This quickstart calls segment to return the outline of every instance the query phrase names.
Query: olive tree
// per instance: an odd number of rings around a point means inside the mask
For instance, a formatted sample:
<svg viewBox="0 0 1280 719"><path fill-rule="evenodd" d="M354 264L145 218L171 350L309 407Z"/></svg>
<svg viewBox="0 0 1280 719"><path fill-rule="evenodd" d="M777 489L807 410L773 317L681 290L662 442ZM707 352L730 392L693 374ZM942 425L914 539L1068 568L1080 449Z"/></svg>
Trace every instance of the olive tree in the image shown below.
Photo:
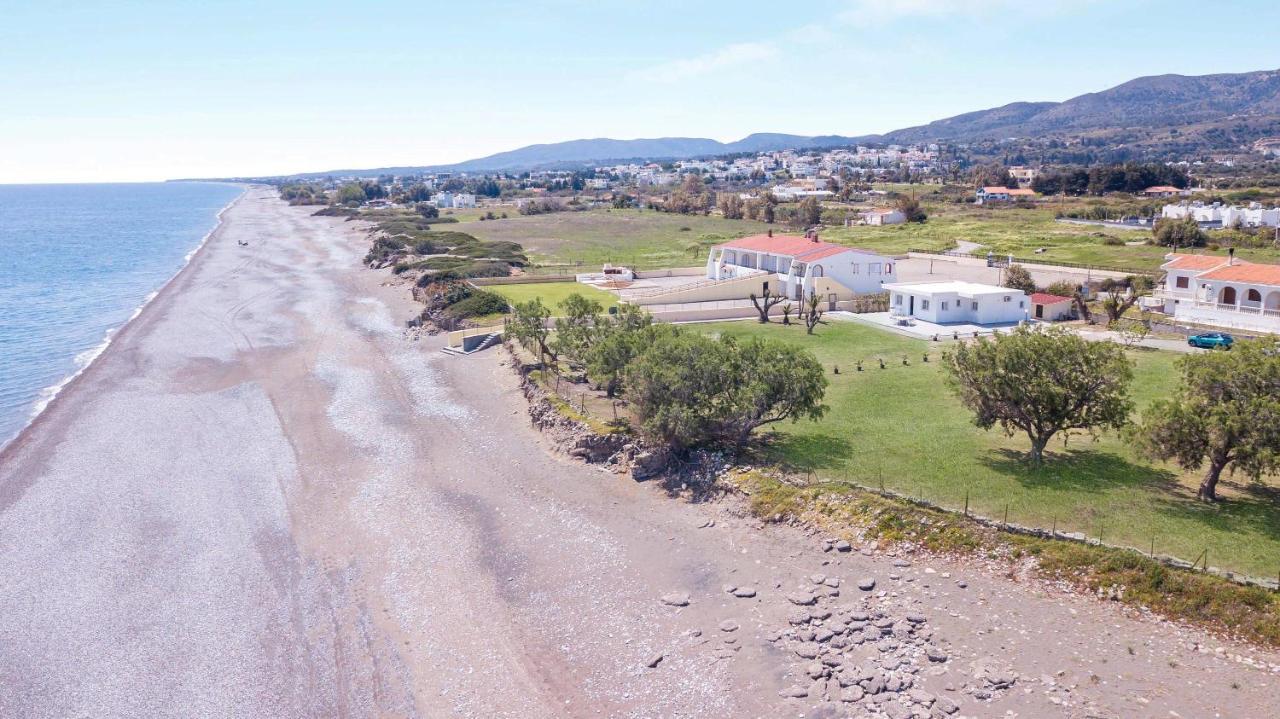
<svg viewBox="0 0 1280 719"><path fill-rule="evenodd" d="M1036 290L1036 284L1030 273L1025 266L1018 264L1010 264L1005 271L1004 276L1004 286L1009 288L1021 290L1027 294L1033 294Z"/></svg>
<svg viewBox="0 0 1280 719"><path fill-rule="evenodd" d="M555 336L552 342L552 346L558 354L579 365L585 363L587 351L599 333L598 327L602 310L601 304L594 300L590 300L578 293L572 293L559 304L561 315L555 319Z"/></svg>
<svg viewBox="0 0 1280 719"><path fill-rule="evenodd" d="M555 361L556 356L549 344L550 333L547 324L551 314L550 309L543 304L539 297L530 301L514 304L512 316L507 323L506 330L508 334L527 349L537 354L540 362L548 360Z"/></svg>
<svg viewBox="0 0 1280 719"><path fill-rule="evenodd" d="M718 340L687 332L672 332L656 338L625 370L626 394L639 421L639 430L647 440L677 450L719 441L740 447L748 442L754 429L783 420L818 419L828 410L822 403L827 381L821 366L811 352L785 342L756 338L738 341L728 337Z"/></svg>
<svg viewBox="0 0 1280 719"><path fill-rule="evenodd" d="M1198 497L1205 501L1216 501L1218 483L1225 468L1255 480L1280 469L1280 357L1276 353L1274 341L1256 340L1236 343L1231 351L1187 355L1179 360L1183 381L1175 396L1153 402L1134 433L1139 450L1150 458L1175 461L1185 470L1207 468L1198 489Z"/></svg>
<svg viewBox="0 0 1280 719"><path fill-rule="evenodd" d="M1007 436L1025 432L1031 443L1029 458L1036 465L1042 464L1045 446L1054 436L1085 432L1095 436L1103 428L1121 429L1126 423L1131 409L1128 393L1133 367L1120 346L1106 342L1090 342L1062 327L1038 329L1025 325L990 339L984 338L960 346L944 360L949 384L965 406L974 412L976 425L986 430L999 425Z"/></svg>

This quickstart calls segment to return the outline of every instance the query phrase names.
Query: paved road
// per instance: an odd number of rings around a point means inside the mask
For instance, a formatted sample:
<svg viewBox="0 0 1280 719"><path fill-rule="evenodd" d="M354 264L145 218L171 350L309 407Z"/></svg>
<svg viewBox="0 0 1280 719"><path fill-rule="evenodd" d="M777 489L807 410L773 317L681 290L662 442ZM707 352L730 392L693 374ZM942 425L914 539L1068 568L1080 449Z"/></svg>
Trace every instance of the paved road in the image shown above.
<svg viewBox="0 0 1280 719"><path fill-rule="evenodd" d="M0 717L557 717L894 716L957 704L963 716L1265 716L1280 676L1245 666L1237 654L1280 664L1279 659L1120 612L1117 608L987 569L912 556L909 567L880 551L824 552L819 538L739 517L735 501L702 506L670 499L661 490L550 456L529 424L515 380L496 350L461 359L443 356L438 339L409 341L397 321L411 313L403 288L381 285L388 275L359 268L366 239L348 223L317 218L257 191L232 209L204 253L0 461ZM872 592L854 586L864 576L877 580ZM734 596L727 588L753 588L754 596Z"/></svg>

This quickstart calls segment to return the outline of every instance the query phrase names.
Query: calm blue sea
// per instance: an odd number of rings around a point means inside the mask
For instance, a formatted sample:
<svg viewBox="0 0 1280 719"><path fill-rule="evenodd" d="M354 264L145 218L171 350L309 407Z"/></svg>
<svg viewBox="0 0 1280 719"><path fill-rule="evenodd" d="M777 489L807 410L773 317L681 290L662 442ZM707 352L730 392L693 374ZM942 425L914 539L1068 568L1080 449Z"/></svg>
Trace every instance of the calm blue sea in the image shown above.
<svg viewBox="0 0 1280 719"><path fill-rule="evenodd" d="M12 439L44 406L60 386L96 356L110 338L158 290L183 267L190 254L217 224L217 213L241 193L240 186L212 183L156 183L150 184L36 185L0 185L0 446Z"/></svg>

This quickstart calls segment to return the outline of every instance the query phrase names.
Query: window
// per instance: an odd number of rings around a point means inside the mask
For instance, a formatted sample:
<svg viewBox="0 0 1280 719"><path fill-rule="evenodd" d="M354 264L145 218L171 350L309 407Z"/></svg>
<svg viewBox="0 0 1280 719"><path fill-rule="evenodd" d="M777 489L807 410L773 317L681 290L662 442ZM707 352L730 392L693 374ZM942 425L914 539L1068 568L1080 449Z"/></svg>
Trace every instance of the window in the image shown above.
<svg viewBox="0 0 1280 719"><path fill-rule="evenodd" d="M948 302L946 301L942 301L941 304L941 308L940 306L941 311L947 311L948 309Z"/></svg>
<svg viewBox="0 0 1280 719"><path fill-rule="evenodd" d="M811 277L824 277L824 271L823 266L819 264L812 265Z"/></svg>
<svg viewBox="0 0 1280 719"><path fill-rule="evenodd" d="M886 263L885 266L885 274L892 274L893 272L893 264L891 263Z"/></svg>
<svg viewBox="0 0 1280 719"><path fill-rule="evenodd" d="M791 265L791 260L788 258L780 258L778 261L777 272L784 274L788 273Z"/></svg>
<svg viewBox="0 0 1280 719"><path fill-rule="evenodd" d="M971 311L977 312L978 308L978 302L974 301L975 302L971 302Z"/></svg>
<svg viewBox="0 0 1280 719"><path fill-rule="evenodd" d="M881 274L882 263L868 263L868 275L877 275Z"/></svg>
<svg viewBox="0 0 1280 719"><path fill-rule="evenodd" d="M1020 301L1019 303L1019 307L1021 308L1025 308L1025 301Z"/></svg>
<svg viewBox="0 0 1280 719"><path fill-rule="evenodd" d="M1186 276L1178 276L1175 281L1175 287L1178 288L1184 289L1189 287L1189 278Z"/></svg>
<svg viewBox="0 0 1280 719"><path fill-rule="evenodd" d="M859 273L860 264L855 262L856 263L851 263L851 273L855 275Z"/></svg>
<svg viewBox="0 0 1280 719"><path fill-rule="evenodd" d="M1003 298L1003 302L1007 302L1006 303L1011 301L1011 296L1004 296Z"/></svg>
<svg viewBox="0 0 1280 719"><path fill-rule="evenodd" d="M928 310L930 305L930 301L928 300L922 300L921 303L921 309L924 310Z"/></svg>
<svg viewBox="0 0 1280 719"><path fill-rule="evenodd" d="M898 294L894 294L894 306L902 306L902 295Z"/></svg>

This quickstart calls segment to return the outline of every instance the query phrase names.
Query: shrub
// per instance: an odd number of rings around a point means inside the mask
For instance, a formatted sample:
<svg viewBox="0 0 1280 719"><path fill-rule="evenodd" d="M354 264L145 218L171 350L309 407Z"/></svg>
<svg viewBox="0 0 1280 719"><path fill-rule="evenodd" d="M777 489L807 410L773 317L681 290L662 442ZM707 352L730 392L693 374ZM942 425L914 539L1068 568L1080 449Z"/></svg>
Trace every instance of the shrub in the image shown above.
<svg viewBox="0 0 1280 719"><path fill-rule="evenodd" d="M471 290L469 296L448 306L444 312L456 318L463 318L504 313L509 310L509 304L503 296L492 292L481 290Z"/></svg>
<svg viewBox="0 0 1280 719"><path fill-rule="evenodd" d="M1120 238L1112 236L1107 236L1102 239L1102 244L1108 246L1122 246L1126 243Z"/></svg>

